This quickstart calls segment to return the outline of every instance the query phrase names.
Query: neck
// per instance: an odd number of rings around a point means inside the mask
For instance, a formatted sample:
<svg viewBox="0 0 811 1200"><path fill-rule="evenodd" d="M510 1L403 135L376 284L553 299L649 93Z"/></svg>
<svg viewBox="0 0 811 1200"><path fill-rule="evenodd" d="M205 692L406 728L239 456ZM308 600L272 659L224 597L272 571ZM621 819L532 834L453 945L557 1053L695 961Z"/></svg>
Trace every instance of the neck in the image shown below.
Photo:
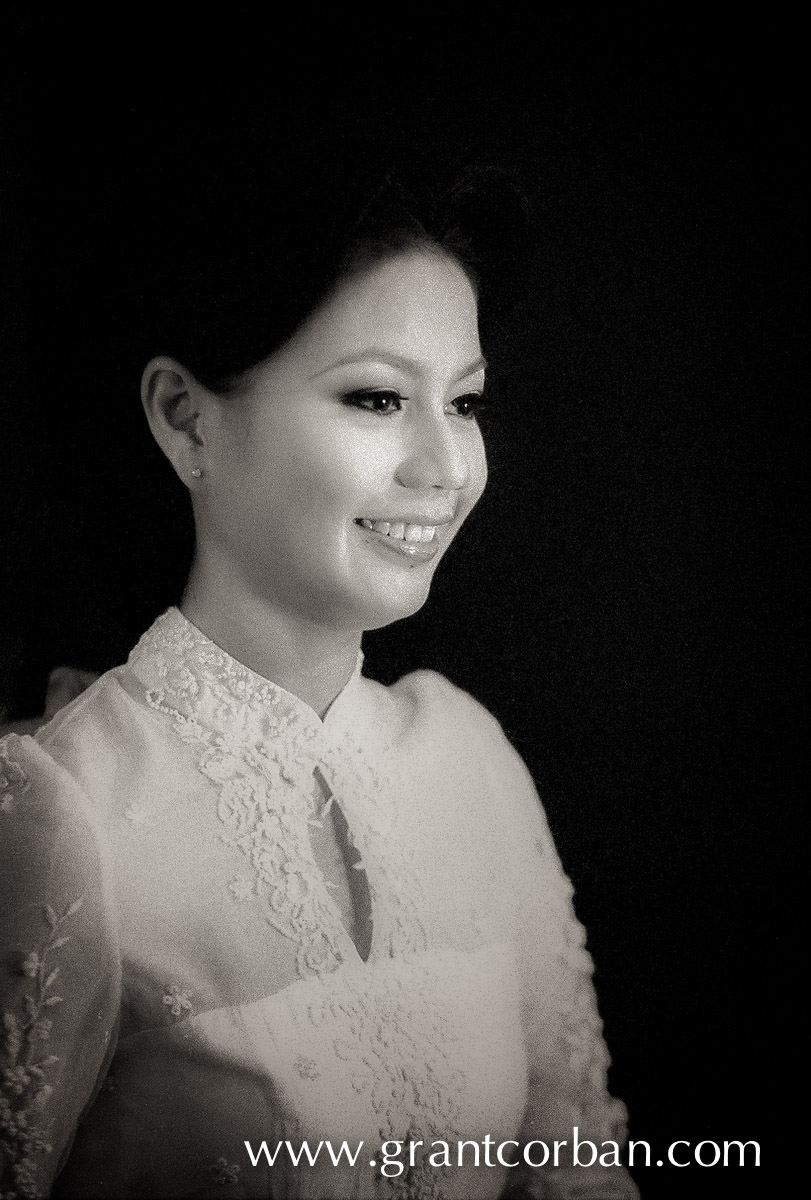
<svg viewBox="0 0 811 1200"><path fill-rule="evenodd" d="M202 633L239 662L301 699L322 718L353 673L360 645L361 632L330 629L298 615L284 612L255 594L236 593L230 588L212 586L196 562L179 605L181 611Z"/></svg>

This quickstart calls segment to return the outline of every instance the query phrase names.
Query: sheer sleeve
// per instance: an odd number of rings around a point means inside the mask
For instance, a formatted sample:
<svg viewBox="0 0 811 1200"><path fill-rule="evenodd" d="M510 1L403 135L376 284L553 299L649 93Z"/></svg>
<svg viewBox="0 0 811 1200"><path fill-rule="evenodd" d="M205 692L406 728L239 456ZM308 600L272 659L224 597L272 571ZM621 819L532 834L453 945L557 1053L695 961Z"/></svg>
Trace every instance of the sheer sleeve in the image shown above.
<svg viewBox="0 0 811 1200"><path fill-rule="evenodd" d="M10 736L0 742L0 978L3 1028L0 1061L0 1197L25 1200L47 1195L68 1152L77 1124L98 1090L113 1051L120 990L120 968L113 911L106 889L103 860L86 801L72 780L30 737Z"/></svg>
<svg viewBox="0 0 811 1200"><path fill-rule="evenodd" d="M529 1096L521 1137L524 1147L533 1140L549 1148L549 1162L544 1166L544 1147L538 1144L527 1152L538 1169L522 1168L511 1171L511 1191L545 1200L636 1200L638 1190L618 1159L626 1137L626 1109L607 1089L608 1052L604 1042L592 979L593 964L585 946L585 932L573 910L571 885L563 870L538 796L524 764L510 746L502 777L505 817L508 813L515 839L509 876L516 907L524 1023L529 1072ZM575 1128L580 1145L576 1164L573 1160ZM554 1142L567 1143L559 1147L558 1168L554 1166ZM589 1166L594 1153L587 1142L596 1145L595 1165Z"/></svg>

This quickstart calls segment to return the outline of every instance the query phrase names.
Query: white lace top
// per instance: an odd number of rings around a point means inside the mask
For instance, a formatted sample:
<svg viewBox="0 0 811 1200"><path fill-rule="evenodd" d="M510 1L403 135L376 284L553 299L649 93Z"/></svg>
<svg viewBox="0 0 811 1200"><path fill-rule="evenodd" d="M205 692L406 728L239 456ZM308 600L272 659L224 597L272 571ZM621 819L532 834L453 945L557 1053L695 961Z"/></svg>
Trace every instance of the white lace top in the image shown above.
<svg viewBox="0 0 811 1200"><path fill-rule="evenodd" d="M70 1196L493 1198L524 1171L484 1162L484 1141L573 1139L622 1140L623 1107L605 1092L606 1055L590 981L591 965L564 876L528 773L493 719L468 696L434 673L417 672L386 689L356 673L322 720L300 700L238 663L171 608L140 641L126 665L105 675L33 738L12 735L0 744L0 904L4 1037L0 1099L0 1197L47 1195L61 1167L55 1194ZM621 1167L528 1171L533 1196L625 1197L637 1194ZM470 1146L459 1169L457 1141L480 1142L480 1166Z"/></svg>

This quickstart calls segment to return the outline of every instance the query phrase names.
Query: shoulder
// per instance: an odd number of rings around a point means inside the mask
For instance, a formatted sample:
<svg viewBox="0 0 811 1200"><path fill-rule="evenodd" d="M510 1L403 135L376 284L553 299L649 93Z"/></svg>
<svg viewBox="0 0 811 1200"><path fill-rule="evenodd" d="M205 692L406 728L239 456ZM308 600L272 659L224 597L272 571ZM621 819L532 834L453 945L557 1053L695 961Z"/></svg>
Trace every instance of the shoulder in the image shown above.
<svg viewBox="0 0 811 1200"><path fill-rule="evenodd" d="M101 851L95 815L81 787L31 736L11 734L0 740L0 847L2 851L2 873L5 898L30 894L35 879L46 885L55 877L83 885L98 876Z"/></svg>
<svg viewBox="0 0 811 1200"><path fill-rule="evenodd" d="M419 740L422 748L433 747L445 761L453 759L464 763L466 774L474 773L492 787L505 785L513 787L518 780L522 787L533 786L522 759L510 742L497 718L469 693L435 671L418 670L403 677L387 690L399 705L405 719L407 734Z"/></svg>
<svg viewBox="0 0 811 1200"><path fill-rule="evenodd" d="M486 809L497 814L500 820L509 824L513 834L535 846L540 839L551 846L551 838L543 807L532 776L523 759L509 739L497 718L472 696L436 671L420 670L404 676L387 691L398 696L410 713L410 732L420 745L412 747L412 753L426 755L434 761L444 777L465 778L470 804L478 795Z"/></svg>
<svg viewBox="0 0 811 1200"><path fill-rule="evenodd" d="M38 895L34 882L45 892L74 890L75 894L100 895L108 853L107 822L113 791L107 785L112 778L116 756L127 756L122 713L116 713L117 697L113 679L103 677L38 731L36 736L12 734L0 740L0 843L4 884L12 896Z"/></svg>
<svg viewBox="0 0 811 1200"><path fill-rule="evenodd" d="M119 680L123 667L117 667L101 675L76 697L57 711L54 716L37 730L36 739L44 748L58 744L61 737L68 733L74 738L111 720L115 721L115 715L120 708L123 695Z"/></svg>
<svg viewBox="0 0 811 1200"><path fill-rule="evenodd" d="M413 722L429 721L441 723L444 732L456 731L459 736L465 736L472 732L482 733L496 737L503 737L503 733L497 720L470 694L457 686L444 676L432 670L417 670L404 676L387 690L407 707Z"/></svg>
<svg viewBox="0 0 811 1200"><path fill-rule="evenodd" d="M498 721L473 697L436 671L420 669L403 676L393 684L384 685L364 676L364 709L367 719L364 723L370 732L374 728L391 746L405 745L417 738L423 748L433 745L450 751L454 747L471 741L484 742L492 751L506 742Z"/></svg>
<svg viewBox="0 0 811 1200"><path fill-rule="evenodd" d="M7 815L17 814L23 806L30 811L34 807L40 808L45 797L59 798L70 785L70 780L50 756L32 736L13 732L0 739L0 812ZM47 808L40 813L40 819L45 819Z"/></svg>
<svg viewBox="0 0 811 1200"><path fill-rule="evenodd" d="M36 733L36 741L43 751L77 781L89 794L115 774L122 762L131 760L136 746L142 739L137 707L119 680L125 668L118 667L102 675L79 696L61 710Z"/></svg>
<svg viewBox="0 0 811 1200"><path fill-rule="evenodd" d="M41 819L58 812L86 810L97 807L98 798L109 794L110 786L124 763L132 761L143 738L133 702L119 682L120 667L104 674L32 735L10 734L0 740L0 803L5 802L8 810L16 797L26 796L26 809L32 812L32 805L42 808Z"/></svg>

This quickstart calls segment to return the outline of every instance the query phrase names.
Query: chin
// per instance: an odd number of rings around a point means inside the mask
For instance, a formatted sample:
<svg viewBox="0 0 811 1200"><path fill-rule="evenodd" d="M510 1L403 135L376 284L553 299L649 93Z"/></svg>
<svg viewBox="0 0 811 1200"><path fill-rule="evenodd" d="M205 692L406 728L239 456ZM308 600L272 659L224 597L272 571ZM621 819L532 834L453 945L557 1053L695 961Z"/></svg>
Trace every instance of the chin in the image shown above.
<svg viewBox="0 0 811 1200"><path fill-rule="evenodd" d="M430 579L423 587L404 589L399 592L373 598L369 596L364 597L364 603L355 607L356 616L353 622L354 627L358 627L365 631L379 629L405 619L417 613L427 601L430 591Z"/></svg>

